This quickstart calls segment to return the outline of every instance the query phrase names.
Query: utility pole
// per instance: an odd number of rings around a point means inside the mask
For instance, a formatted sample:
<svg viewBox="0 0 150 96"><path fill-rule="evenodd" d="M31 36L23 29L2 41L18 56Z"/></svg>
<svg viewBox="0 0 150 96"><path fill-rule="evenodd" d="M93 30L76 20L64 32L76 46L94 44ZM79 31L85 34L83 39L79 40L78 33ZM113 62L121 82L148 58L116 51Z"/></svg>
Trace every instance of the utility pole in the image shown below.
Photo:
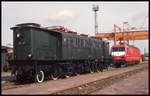
<svg viewBox="0 0 150 96"><path fill-rule="evenodd" d="M97 11L99 11L99 6L97 5L93 5L93 10L95 14L95 34L99 33L98 32L98 28L97 15Z"/></svg>

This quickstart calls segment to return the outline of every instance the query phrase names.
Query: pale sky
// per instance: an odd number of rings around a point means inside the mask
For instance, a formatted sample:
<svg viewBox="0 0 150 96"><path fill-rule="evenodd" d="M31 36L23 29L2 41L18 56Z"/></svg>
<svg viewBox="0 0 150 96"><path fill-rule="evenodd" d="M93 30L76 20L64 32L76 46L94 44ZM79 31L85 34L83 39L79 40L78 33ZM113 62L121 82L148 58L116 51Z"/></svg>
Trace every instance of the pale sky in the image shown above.
<svg viewBox="0 0 150 96"><path fill-rule="evenodd" d="M148 29L149 25L148 23L149 15L148 9L149 5L147 1L141 2L110 2L91 2L87 1L89 2L2 2L2 13L1 17L2 23L1 21L2 27L2 32L1 37L2 35L2 41L1 39L2 45L14 44L13 43L13 33L11 29L10 31L10 27L12 27L20 23L29 23L29 22L42 24L40 25L45 26L62 26L66 27L71 30L79 33L80 34L88 34L91 36L95 35L94 34L94 13L92 9L92 5L94 4L99 5L99 11L97 12L98 16L98 32L101 33L109 32L113 32L113 25L115 24L121 27L122 27L123 23L123 22L127 21L132 27L136 27L138 28L143 27L147 27L144 29ZM144 51L144 47L148 53L149 48L148 45L149 40L134 40L136 41L131 41L130 44L134 45L139 48L140 48L142 54ZM110 42L110 46L114 45L112 44L114 43Z"/></svg>

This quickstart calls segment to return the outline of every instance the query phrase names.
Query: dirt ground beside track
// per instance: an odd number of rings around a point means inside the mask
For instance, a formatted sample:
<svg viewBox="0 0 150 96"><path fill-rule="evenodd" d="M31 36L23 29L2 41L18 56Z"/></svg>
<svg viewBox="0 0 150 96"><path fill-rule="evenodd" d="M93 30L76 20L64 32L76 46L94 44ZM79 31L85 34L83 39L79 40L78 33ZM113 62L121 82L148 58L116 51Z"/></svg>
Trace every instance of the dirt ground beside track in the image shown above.
<svg viewBox="0 0 150 96"><path fill-rule="evenodd" d="M149 94L149 82L148 77L149 79L149 74L148 70L144 70L144 71L138 73L128 78L122 80L118 82L113 84L110 86L103 88L105 89L98 90L90 94L108 94L106 95L111 94Z"/></svg>

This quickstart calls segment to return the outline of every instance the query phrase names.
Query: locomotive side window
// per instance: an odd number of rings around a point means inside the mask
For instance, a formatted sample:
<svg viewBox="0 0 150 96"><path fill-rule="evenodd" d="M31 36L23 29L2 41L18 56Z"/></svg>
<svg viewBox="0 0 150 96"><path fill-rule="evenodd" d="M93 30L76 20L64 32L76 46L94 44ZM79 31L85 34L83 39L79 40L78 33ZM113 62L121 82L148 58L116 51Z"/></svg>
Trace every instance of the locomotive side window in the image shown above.
<svg viewBox="0 0 150 96"><path fill-rule="evenodd" d="M66 43L66 38L64 38L64 42Z"/></svg>
<svg viewBox="0 0 150 96"><path fill-rule="evenodd" d="M66 41L67 47L68 49L69 47L69 39L68 37Z"/></svg>
<svg viewBox="0 0 150 96"><path fill-rule="evenodd" d="M78 38L78 44L79 48L81 46L80 42L81 44L80 38Z"/></svg>
<svg viewBox="0 0 150 96"><path fill-rule="evenodd" d="M86 47L86 42L87 41L83 40L83 47Z"/></svg>
<svg viewBox="0 0 150 96"><path fill-rule="evenodd" d="M75 42L76 48L78 45L78 40L79 39L75 38Z"/></svg>
<svg viewBox="0 0 150 96"><path fill-rule="evenodd" d="M81 38L81 48L83 45L83 40Z"/></svg>
<svg viewBox="0 0 150 96"><path fill-rule="evenodd" d="M74 38L70 38L71 46L74 46Z"/></svg>
<svg viewBox="0 0 150 96"><path fill-rule="evenodd" d="M85 40L85 45L86 49L88 46L88 42L89 41Z"/></svg>
<svg viewBox="0 0 150 96"><path fill-rule="evenodd" d="M63 41L64 42L63 45L67 47L67 38L64 38Z"/></svg>
<svg viewBox="0 0 150 96"><path fill-rule="evenodd" d="M102 43L100 41L99 46L100 49L102 44Z"/></svg>
<svg viewBox="0 0 150 96"><path fill-rule="evenodd" d="M80 39L80 46L84 48L86 47L86 43L87 44L85 39Z"/></svg>
<svg viewBox="0 0 150 96"><path fill-rule="evenodd" d="M87 41L86 45L87 43L87 48L89 48L90 44L90 40L85 40Z"/></svg>
<svg viewBox="0 0 150 96"><path fill-rule="evenodd" d="M99 42L97 41L96 43L96 47L99 48Z"/></svg>
<svg viewBox="0 0 150 96"><path fill-rule="evenodd" d="M94 49L95 47L95 40L91 41L93 42L92 45Z"/></svg>
<svg viewBox="0 0 150 96"><path fill-rule="evenodd" d="M71 41L73 47L77 47L77 38L72 38Z"/></svg>
<svg viewBox="0 0 150 96"><path fill-rule="evenodd" d="M73 38L73 43L74 47L77 47L78 45L77 38Z"/></svg>

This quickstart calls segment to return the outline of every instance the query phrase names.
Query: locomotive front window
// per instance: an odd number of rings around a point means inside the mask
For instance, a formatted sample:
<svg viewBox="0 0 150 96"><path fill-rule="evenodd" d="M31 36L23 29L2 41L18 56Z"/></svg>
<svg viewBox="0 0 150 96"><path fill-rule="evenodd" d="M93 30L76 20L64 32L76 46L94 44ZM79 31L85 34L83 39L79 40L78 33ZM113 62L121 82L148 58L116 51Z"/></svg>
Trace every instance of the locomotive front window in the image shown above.
<svg viewBox="0 0 150 96"><path fill-rule="evenodd" d="M118 48L112 48L112 51L118 51Z"/></svg>
<svg viewBox="0 0 150 96"><path fill-rule="evenodd" d="M117 48L112 48L113 53L115 51L125 51L125 48L123 47L115 47Z"/></svg>
<svg viewBox="0 0 150 96"><path fill-rule="evenodd" d="M119 50L120 51L125 51L125 48L124 47L120 47Z"/></svg>

